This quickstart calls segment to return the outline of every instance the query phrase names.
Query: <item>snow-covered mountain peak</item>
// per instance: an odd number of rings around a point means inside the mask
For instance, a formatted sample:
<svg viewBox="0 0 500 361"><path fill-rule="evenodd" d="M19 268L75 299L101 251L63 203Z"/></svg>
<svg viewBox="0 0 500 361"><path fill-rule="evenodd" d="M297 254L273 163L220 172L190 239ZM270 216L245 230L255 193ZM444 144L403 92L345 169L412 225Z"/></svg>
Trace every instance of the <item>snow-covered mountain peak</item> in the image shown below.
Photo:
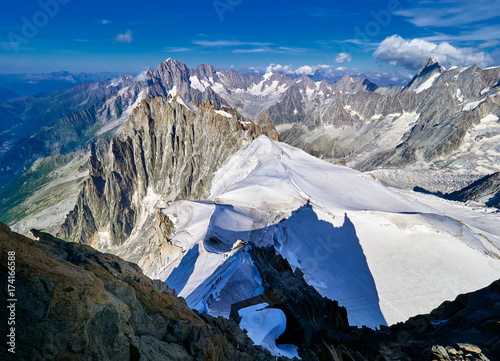
<svg viewBox="0 0 500 361"><path fill-rule="evenodd" d="M370 176L345 167L325 162L287 144L274 142L265 136L260 136L247 148L234 155L216 174L213 183L210 198L222 202L230 191L232 197L236 195L242 200L247 199L260 199L268 204L268 199L276 198L276 192L284 197L282 207L290 209L291 204L294 210L309 201L314 205L319 205L326 210L333 211L337 210L342 214L345 210L360 211L371 210L389 212L413 212L418 211L412 203L392 192ZM266 205L254 204L257 208L261 209ZM330 189L331 195L324 193L324 189ZM352 195L351 189L357 189L356 193Z"/></svg>
<svg viewBox="0 0 500 361"><path fill-rule="evenodd" d="M423 199L389 189L372 177L343 166L327 163L291 146L260 136L247 147L237 152L215 174L208 202L175 202L162 211L168 218L183 220L176 223L172 243L182 247L187 258L175 261L154 275L166 279L192 307L218 315L227 315L231 304L259 294L255 276L248 271L248 260L234 244L239 240L263 246L272 245L295 267L304 273L305 280L323 295L346 306L352 324L373 326L397 322L419 313L427 312L442 302L464 292L486 285L500 276L500 263L486 254L497 254L500 238L491 227L475 222L470 210L460 214L458 208L440 203L428 203ZM241 295L234 295L230 286L237 278ZM180 281L181 275L193 270L188 283ZM445 208L453 217L441 215ZM443 290L443 284L451 285Z"/></svg>

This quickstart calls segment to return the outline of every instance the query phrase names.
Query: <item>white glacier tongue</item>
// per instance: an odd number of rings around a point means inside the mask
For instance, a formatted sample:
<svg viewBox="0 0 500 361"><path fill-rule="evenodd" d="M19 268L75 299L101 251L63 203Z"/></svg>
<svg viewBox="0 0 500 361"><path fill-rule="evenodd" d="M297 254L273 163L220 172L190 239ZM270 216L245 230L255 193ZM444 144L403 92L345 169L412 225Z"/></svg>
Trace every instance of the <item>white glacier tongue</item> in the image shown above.
<svg viewBox="0 0 500 361"><path fill-rule="evenodd" d="M492 222L480 222L460 205L436 198L432 203L418 200L410 194L392 190L370 176L345 167L328 163L309 155L303 151L261 136L229 159L215 174L209 199L205 202L176 201L162 211L174 222L175 231L171 243L182 248L185 256L169 264L159 273L191 306L215 315L228 316L232 304L263 293L262 281L244 245L248 241L260 246L271 245L288 260L291 266L302 270L305 280L324 296L337 301L347 308L350 324L373 327L404 321L414 315L429 312L446 300L454 299L457 295L484 287L500 277L500 234L500 227L493 227L490 223L500 224L498 214L487 215Z"/></svg>

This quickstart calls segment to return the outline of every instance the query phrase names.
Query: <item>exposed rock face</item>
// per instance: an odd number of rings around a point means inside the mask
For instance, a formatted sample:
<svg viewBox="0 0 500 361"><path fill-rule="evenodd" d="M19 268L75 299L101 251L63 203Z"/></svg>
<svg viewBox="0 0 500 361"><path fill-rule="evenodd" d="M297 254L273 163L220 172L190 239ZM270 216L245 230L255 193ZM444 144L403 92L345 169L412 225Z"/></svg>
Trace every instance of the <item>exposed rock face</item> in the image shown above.
<svg viewBox="0 0 500 361"><path fill-rule="evenodd" d="M1 360L118 360L276 360L269 353L253 347L251 341L234 322L220 318L216 319L206 315L199 316L185 305L184 300L176 297L175 292L159 281L152 281L144 275L136 265L109 254L101 254L88 246L65 242L44 233L32 231L39 241L34 241L12 232L4 224L0 224L0 284L3 291L7 290L7 253L15 251L16 271L16 355L8 353L4 344L0 350ZM7 335L7 322L2 322L0 329L2 335ZM1 307L2 320L6 320L7 307Z"/></svg>
<svg viewBox="0 0 500 361"><path fill-rule="evenodd" d="M377 85L369 81L369 80L357 77L358 78L352 78L348 75L344 75L340 80L333 85L333 90L336 92L351 93L355 93L359 91L368 91L373 92L378 88Z"/></svg>
<svg viewBox="0 0 500 361"><path fill-rule="evenodd" d="M439 359L446 359L447 353L450 360L461 360L465 359L478 360L500 360L500 340L498 336L500 332L500 279L485 288L471 293L460 295L453 301L444 303L428 315L423 315L412 318L404 324L400 324L393 327L393 333L401 333L402 329L406 329L414 340L424 340L427 345L442 345L447 352L444 353L442 348L432 347L431 350L434 355L438 355Z"/></svg>
<svg viewBox="0 0 500 361"><path fill-rule="evenodd" d="M466 187L455 192L445 195L445 198L452 200L463 201L475 200L475 201L483 199L487 206L500 208L500 171L486 176L478 180Z"/></svg>
<svg viewBox="0 0 500 361"><path fill-rule="evenodd" d="M201 91L215 91L228 104L232 107L237 109L241 114L255 122L258 122L265 110L279 99L281 95L295 80L289 77L282 75L277 72L273 71L267 73L262 76L258 76L251 74L243 74L230 69L226 71L215 71L212 66L206 65L200 65L198 68L190 70L190 86Z"/></svg>
<svg viewBox="0 0 500 361"><path fill-rule="evenodd" d="M247 145L254 139L263 133L276 140L278 135L272 125L265 122L264 130L252 123L244 122L236 112L219 114L209 102L203 104L194 112L186 107L182 99L176 97L166 102L160 98L144 101L132 114L119 137L110 141L101 140L92 147L92 154L89 166L90 177L86 180L74 210L68 216L60 232L61 237L76 242L90 242L99 249L97 232L108 232L109 241L107 246L120 245L127 239L144 212L141 212L142 200L148 195L153 198L159 197L168 202L179 199L202 199L207 197L214 172L237 150Z"/></svg>
<svg viewBox="0 0 500 361"><path fill-rule="evenodd" d="M317 108L321 107L325 103L333 99L336 94L353 94L361 91L372 92L378 87L364 78L352 78L346 75L337 82L333 84L329 84L326 80L319 82L315 82L305 74L299 79L294 81L283 94L266 112L274 124L283 124L307 122L307 116Z"/></svg>
<svg viewBox="0 0 500 361"><path fill-rule="evenodd" d="M436 58L432 57L426 61L422 67L416 74L408 84L404 87L402 91L405 92L419 91L419 87L427 81L433 78L438 76L446 70L439 62Z"/></svg>
<svg viewBox="0 0 500 361"><path fill-rule="evenodd" d="M346 308L339 306L337 301L333 301L323 297L311 286L306 283L300 270L293 272L288 262L280 255L276 253L274 247L259 248L254 246L250 254L261 276L265 294L274 308L281 308L287 317L287 331L278 339L278 343L291 343L303 350L312 349L320 353L324 340L349 331Z"/></svg>
<svg viewBox="0 0 500 361"><path fill-rule="evenodd" d="M209 101L219 108L223 105L228 104L210 88L201 90L191 87L190 80L191 73L199 74L204 77L214 76L216 70L210 65L201 65L196 69L190 69L183 63L172 59L169 59L161 64L157 70L150 69L146 75L148 91L148 99L159 96L166 99L170 93L174 97L177 91L187 103L193 101L199 105L204 101Z"/></svg>

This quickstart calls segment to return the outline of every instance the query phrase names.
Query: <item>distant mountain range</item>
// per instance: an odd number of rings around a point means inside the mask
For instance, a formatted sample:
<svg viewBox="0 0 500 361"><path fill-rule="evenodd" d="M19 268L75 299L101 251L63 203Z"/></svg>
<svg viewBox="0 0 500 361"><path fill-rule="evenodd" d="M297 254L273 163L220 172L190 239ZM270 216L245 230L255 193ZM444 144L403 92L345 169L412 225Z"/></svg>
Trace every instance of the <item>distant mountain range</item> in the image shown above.
<svg viewBox="0 0 500 361"><path fill-rule="evenodd" d="M147 276L164 281L200 313L234 318L254 340L275 355L292 357L304 351L304 343L289 335L275 343L288 322L305 332L304 317L311 317L315 326L322 317L336 319L335 331L345 331L345 317L335 304L328 303L331 313L307 315L289 299L300 296L317 304L322 297L346 308L350 324L370 326L393 325L421 313L429 313L442 302L486 286L500 278L500 227L498 205L500 154L500 67L484 69L477 66L445 68L431 57L405 86L381 87L364 78L341 77L334 82L287 75L271 70L261 75L240 73L234 70L218 71L207 63L192 69L172 58L138 76L126 75L45 94L12 99L0 104L1 123L0 136L0 220L23 233L33 228L47 230L68 242L81 243L138 264ZM274 321L252 326L251 320L262 311ZM300 290L284 286L282 277L293 274ZM262 258L282 271L269 270ZM427 194L413 191L414 187L425 188Z"/></svg>
<svg viewBox="0 0 500 361"><path fill-rule="evenodd" d="M55 152L69 152L85 145L97 137L116 135L135 106L143 99L159 96L165 98L178 92L187 102L209 100L217 107L224 105L237 109L242 115L258 123L263 113L276 124L283 140L321 158L334 162L344 159L349 166L365 171L372 170L386 182L411 188L417 185L432 191L454 191L485 175L498 170L495 153L491 153L497 128L489 127L486 133L483 129L485 122L494 122L499 115L497 99L500 68L482 69L476 66L443 68L435 59L430 59L406 86L379 87L366 79L344 76L334 83L325 80L315 81L308 76L290 77L272 70L264 75L244 74L234 70L216 71L210 64L191 69L181 62L169 59L156 70L151 69L137 77L127 75L97 83L87 83L50 94L14 99L0 105L1 122L0 137L0 186L3 186L37 159ZM420 175L412 180L407 171L418 163ZM445 170L438 185L432 181L436 179L433 169ZM482 164L483 153L493 161ZM403 167L406 174L400 174Z"/></svg>
<svg viewBox="0 0 500 361"><path fill-rule="evenodd" d="M190 69L186 65L170 58L156 70L151 69L146 73L136 77L126 75L96 83L85 83L72 88L48 94L12 99L0 105L1 122L0 135L0 186L3 186L22 171L26 169L38 158L50 155L54 152L69 152L84 146L97 137L111 137L117 135L133 109L144 99L160 96L165 99L170 95L180 94L186 102L210 100L217 108L223 105L236 108L243 115L256 122L260 121L260 116L271 106L277 103L291 85L298 89L306 84L298 85L300 80L281 75L275 71L261 76L242 74L230 69L224 72L217 71L210 65L201 65L195 69ZM356 79L356 85L339 82L333 85L323 81L322 89L330 93L340 86L346 91L368 88L373 89L375 85L360 79ZM303 77L304 82L311 80L307 77ZM362 85L363 81L369 85Z"/></svg>

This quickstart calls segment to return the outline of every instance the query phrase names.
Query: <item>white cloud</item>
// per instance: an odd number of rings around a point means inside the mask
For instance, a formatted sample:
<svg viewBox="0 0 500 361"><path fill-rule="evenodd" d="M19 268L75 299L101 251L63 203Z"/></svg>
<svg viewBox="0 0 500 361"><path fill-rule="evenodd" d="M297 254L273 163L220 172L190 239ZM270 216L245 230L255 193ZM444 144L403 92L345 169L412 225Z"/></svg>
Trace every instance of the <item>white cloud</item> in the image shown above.
<svg viewBox="0 0 500 361"><path fill-rule="evenodd" d="M298 53L302 53L307 51L307 49L295 47L287 47L281 46L277 48L277 51L280 52L280 51L283 52Z"/></svg>
<svg viewBox="0 0 500 361"><path fill-rule="evenodd" d="M148 79L147 74L148 70L145 70L143 71L136 76L135 79L137 81L144 81Z"/></svg>
<svg viewBox="0 0 500 361"><path fill-rule="evenodd" d="M489 48L498 47L496 46L500 45L500 41L498 40L489 40L484 43L479 45L479 48Z"/></svg>
<svg viewBox="0 0 500 361"><path fill-rule="evenodd" d="M267 73L273 71L274 71L285 74L295 74L295 72L292 67L291 65L287 65L283 66L279 64L277 64L271 63L266 69L266 71Z"/></svg>
<svg viewBox="0 0 500 361"><path fill-rule="evenodd" d="M255 48L251 49L236 49L231 52L235 53L257 53L268 52L271 50L268 48Z"/></svg>
<svg viewBox="0 0 500 361"><path fill-rule="evenodd" d="M500 16L500 0L477 0L473 1L467 0L457 0L450 4L442 4L425 1L419 2L425 6L418 6L413 8L409 8L398 11L394 14L406 17L408 21L417 26L422 27L460 27L465 25L489 20L494 18Z"/></svg>
<svg viewBox="0 0 500 361"><path fill-rule="evenodd" d="M132 31L128 29L124 34L118 34L115 39L115 42L128 43L132 42L134 40L132 37Z"/></svg>
<svg viewBox="0 0 500 361"><path fill-rule="evenodd" d="M475 63L481 66L489 66L492 62L492 58L487 54L474 48L461 48L455 47L446 42L438 44L420 39L414 39L407 41L398 35L394 35L387 38L382 42L374 53L374 57L395 66L401 66L411 69L418 69L429 57L434 56L445 66L456 65L460 65L467 66Z"/></svg>
<svg viewBox="0 0 500 361"><path fill-rule="evenodd" d="M266 69L266 72L276 71L282 74L293 75L310 75L314 74L317 69L330 69L331 67L330 65L326 65L322 64L314 66L305 65L298 67L294 67L291 65L283 65L271 63Z"/></svg>
<svg viewBox="0 0 500 361"><path fill-rule="evenodd" d="M272 43L252 42L248 42L229 40L221 40L209 41L201 40L199 41L193 41L193 44L199 45L205 47L222 47L245 46L257 46L261 47L266 46L273 45Z"/></svg>
<svg viewBox="0 0 500 361"><path fill-rule="evenodd" d="M111 21L106 19L101 19L103 20L98 20L97 22L102 25L106 25L110 23L111 23Z"/></svg>
<svg viewBox="0 0 500 361"><path fill-rule="evenodd" d="M316 67L312 67L307 65L305 65L296 69L295 73L303 75L303 74L308 75L313 74L316 69Z"/></svg>
<svg viewBox="0 0 500 361"><path fill-rule="evenodd" d="M168 52L185 52L193 50L191 48L183 47L168 47L164 49L164 50Z"/></svg>
<svg viewBox="0 0 500 361"><path fill-rule="evenodd" d="M494 26L489 26L478 29L472 31L462 32L456 35L442 34L436 34L431 36L427 36L422 39L432 41L482 41L487 42L494 41L500 38L500 27Z"/></svg>
<svg viewBox="0 0 500 361"><path fill-rule="evenodd" d="M340 64L349 63L352 59L352 55L348 54L344 52L340 52L335 59L335 62Z"/></svg>

